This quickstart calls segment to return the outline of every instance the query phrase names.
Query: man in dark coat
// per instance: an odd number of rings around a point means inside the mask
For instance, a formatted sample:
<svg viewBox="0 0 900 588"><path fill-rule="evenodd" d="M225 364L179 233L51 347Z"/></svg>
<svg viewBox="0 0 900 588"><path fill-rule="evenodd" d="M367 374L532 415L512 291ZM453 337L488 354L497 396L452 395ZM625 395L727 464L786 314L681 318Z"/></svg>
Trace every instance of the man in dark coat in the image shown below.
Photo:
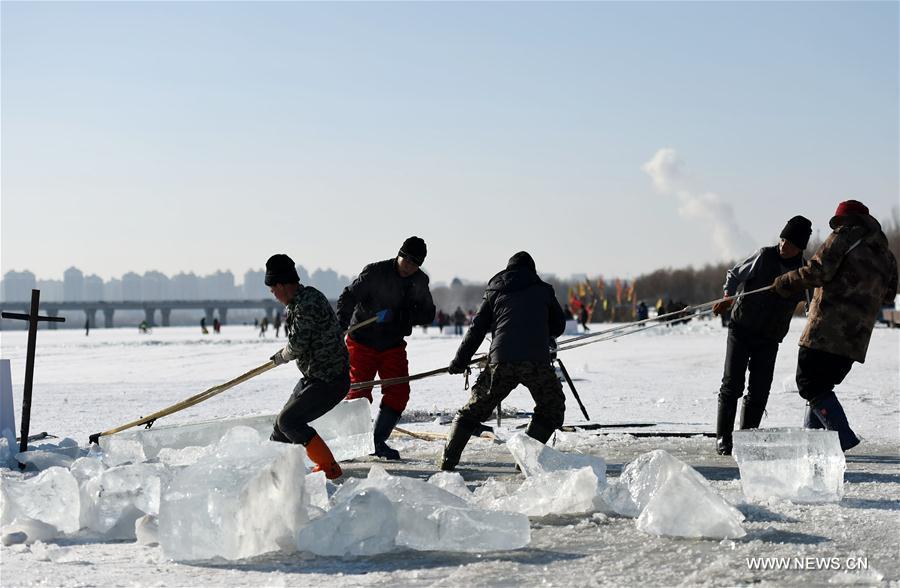
<svg viewBox="0 0 900 588"><path fill-rule="evenodd" d="M784 299L772 291L749 295L738 299L733 308L729 325L724 373L718 397L716 436L716 451L721 455L730 455L732 450L732 436L738 400L743 395L746 372L749 366L749 383L742 403L740 429L759 428L768 399L779 345L789 330L790 322L798 303L804 299L801 290ZM712 312L722 314L732 307L732 299L739 287L748 292L770 286L778 276L800 267L803 263L802 251L806 248L811 232L811 221L801 216L795 216L788 221L781 233L779 244L762 248L727 272L724 288L726 300L715 304Z"/></svg>
<svg viewBox="0 0 900 588"><path fill-rule="evenodd" d="M435 318L436 310L430 291L428 276L418 268L424 263L427 251L425 241L415 235L405 240L396 257L367 265L353 282L345 288L338 301L336 312L343 330L380 314L383 319L352 332L347 338L347 346L350 356L350 377L352 383L370 381L378 375L381 380L409 376L405 337L411 334L413 325L430 325ZM410 387L408 383L382 387L382 399L373 432L376 456L395 460L400 458L399 453L385 443L409 401ZM372 389L353 390L347 395L348 399L365 397L372 403Z"/></svg>
<svg viewBox="0 0 900 588"><path fill-rule="evenodd" d="M843 381L855 361L864 363L874 324L884 304L893 301L897 288L898 275L897 261L889 249L887 239L877 220L870 215L867 207L855 199L840 203L829 224L833 231L809 261L802 267L775 279L775 289L778 294L789 298L806 288L815 287L806 327L801 337L796 379L799 393L808 403L805 420L806 428L823 428L838 431L842 449L846 451L860 442L850 426L844 411L834 392L834 387Z"/></svg>
<svg viewBox="0 0 900 588"><path fill-rule="evenodd" d="M529 436L544 443L563 422L565 411L565 401L561 385L551 365L550 340L562 334L565 328L565 319L552 287L537 276L534 261L527 252L519 252L512 256L505 270L495 275L488 284L481 305L448 370L451 374L464 372L488 332L493 333L487 365L475 382L468 403L457 412L439 467L446 471L454 469L469 438L481 423L489 418L493 410L520 383L528 388L536 403L533 417L526 431Z"/></svg>

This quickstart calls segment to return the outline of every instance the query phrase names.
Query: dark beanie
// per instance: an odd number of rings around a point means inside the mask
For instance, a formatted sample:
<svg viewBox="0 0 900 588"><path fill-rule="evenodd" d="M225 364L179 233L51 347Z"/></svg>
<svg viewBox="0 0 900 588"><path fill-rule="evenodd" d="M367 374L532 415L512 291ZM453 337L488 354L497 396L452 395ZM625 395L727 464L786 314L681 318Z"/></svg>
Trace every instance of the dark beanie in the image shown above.
<svg viewBox="0 0 900 588"><path fill-rule="evenodd" d="M524 251L521 251L514 254L509 260L507 265L507 269L528 269L533 272L536 272L536 267L533 259L530 254Z"/></svg>
<svg viewBox="0 0 900 588"><path fill-rule="evenodd" d="M299 277L293 260L285 254L275 254L269 258L266 264L265 285L270 287L279 284L288 284L299 283Z"/></svg>
<svg viewBox="0 0 900 588"><path fill-rule="evenodd" d="M400 249L398 255L404 258L418 266L422 266L424 262L427 252L427 248L424 240L417 236L413 236L406 239Z"/></svg>
<svg viewBox="0 0 900 588"><path fill-rule="evenodd" d="M812 232L812 222L805 217L797 215L789 220L780 234L780 237L785 239L800 249L805 250Z"/></svg>

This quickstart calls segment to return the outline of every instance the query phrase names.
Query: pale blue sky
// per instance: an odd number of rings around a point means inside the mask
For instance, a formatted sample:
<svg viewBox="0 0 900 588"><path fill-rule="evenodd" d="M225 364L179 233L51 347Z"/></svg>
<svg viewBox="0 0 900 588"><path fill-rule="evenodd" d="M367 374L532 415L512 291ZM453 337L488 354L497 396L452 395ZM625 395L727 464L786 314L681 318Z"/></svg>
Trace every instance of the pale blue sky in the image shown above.
<svg viewBox="0 0 900 588"><path fill-rule="evenodd" d="M658 191L642 167L662 148L675 149L696 193L714 192L756 246L773 242L787 217L804 213L824 235L836 202L854 196L883 219L898 202L898 2L754 3L2 3L2 271L28 268L43 278L59 277L70 264L105 278L153 269L168 273L260 267L271 252L285 252L310 269L327 266L351 275L368 262L393 255L406 235L421 234L430 246L425 268L436 280L489 278L516 250L529 249L543 271L627 277L664 266L700 265L720 259L710 222L681 215L677 195Z"/></svg>

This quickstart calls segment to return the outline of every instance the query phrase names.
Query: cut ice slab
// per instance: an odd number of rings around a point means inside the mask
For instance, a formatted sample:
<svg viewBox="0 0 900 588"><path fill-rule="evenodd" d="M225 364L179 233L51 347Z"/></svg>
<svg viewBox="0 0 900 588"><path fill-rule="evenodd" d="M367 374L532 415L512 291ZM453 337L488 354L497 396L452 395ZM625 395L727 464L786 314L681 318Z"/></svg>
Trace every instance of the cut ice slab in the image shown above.
<svg viewBox="0 0 900 588"><path fill-rule="evenodd" d="M522 514L479 509L458 496L433 484L410 478L388 475L382 467L376 465L371 468L367 479L350 479L334 494L332 510L303 529L298 536L298 548L322 555L370 555L402 548L426 551L476 552L522 548L530 542L530 527L527 517Z"/></svg>
<svg viewBox="0 0 900 588"><path fill-rule="evenodd" d="M182 452L176 456L171 451L212 445L216 443L231 429L237 426L252 428L267 439L271 433L276 415L264 415L177 425L156 426L150 429L136 429L100 438L100 444L107 456L107 465L129 462L138 462L159 457L162 451L167 462L184 465L192 459L202 458L203 452ZM338 461L347 460L374 453L370 404L365 397L341 402L330 411L310 424L325 441Z"/></svg>
<svg viewBox="0 0 900 588"><path fill-rule="evenodd" d="M75 533L80 528L80 501L79 486L75 477L66 469L59 467L50 467L34 477L21 480L5 478L0 488L2 495L2 513L0 513L0 522L4 527L17 520L31 520L53 526L62 533Z"/></svg>
<svg viewBox="0 0 900 588"><path fill-rule="evenodd" d="M507 439L506 444L523 473L528 477L534 476L542 473L566 470L578 470L588 466L592 469L601 487L606 485L606 465L603 458L586 454L564 453L546 445L524 433L518 433Z"/></svg>
<svg viewBox="0 0 900 588"><path fill-rule="evenodd" d="M246 427L238 427L228 432L209 454L201 458L197 463L183 468L166 488L161 497L158 521L158 540L166 557L181 561L199 560L217 557L234 560L274 551L295 549L294 536L308 520L308 498L304 482L306 471L304 460L305 452L302 446L270 442L254 430Z"/></svg>
<svg viewBox="0 0 900 588"><path fill-rule="evenodd" d="M537 517L552 515L581 514L597 511L596 501L602 488L594 470L588 466L575 470L567 470L549 471L530 476L511 494L493 499L482 498L479 504L485 508L516 512Z"/></svg>
<svg viewBox="0 0 900 588"><path fill-rule="evenodd" d="M656 450L640 456L625 467L618 481L619 490L627 489L627 493L620 491L618 498L631 504L616 503L616 507L624 514L639 514L636 525L639 530L656 535L715 538L737 538L746 535L742 525L743 515L720 496L711 486L708 481L693 468L662 450Z"/></svg>
<svg viewBox="0 0 900 588"><path fill-rule="evenodd" d="M846 464L837 432L833 431L792 428L776 428L735 431L733 453L739 468L742 489L746 498L751 501L765 501L773 498L784 499L801 503L815 503L838 502L843 498L843 481Z"/></svg>

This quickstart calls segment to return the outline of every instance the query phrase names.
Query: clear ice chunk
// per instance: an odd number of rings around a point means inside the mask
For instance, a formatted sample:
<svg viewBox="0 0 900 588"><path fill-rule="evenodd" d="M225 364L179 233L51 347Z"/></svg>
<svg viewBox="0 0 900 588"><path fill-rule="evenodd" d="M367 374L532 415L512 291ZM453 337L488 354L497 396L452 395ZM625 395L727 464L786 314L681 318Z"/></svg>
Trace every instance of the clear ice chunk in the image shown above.
<svg viewBox="0 0 900 588"><path fill-rule="evenodd" d="M335 506L324 516L312 521L300 530L297 541L297 549L324 556L366 556L389 552L397 549L396 538L399 528L396 510L390 499L381 492L373 489L366 489L357 491Z"/></svg>
<svg viewBox="0 0 900 588"><path fill-rule="evenodd" d="M457 472L448 472L442 471L433 475L428 479L428 483L435 485L469 502L474 500L474 495L468 488L462 476Z"/></svg>
<svg viewBox="0 0 900 588"><path fill-rule="evenodd" d="M744 516L720 496L703 476L691 467L662 450L655 450L640 456L625 467L618 482L618 496L609 503L623 505L623 490L627 489L631 501L621 514L638 513L637 528L647 533L670 536L720 538L737 538L745 534L741 525Z"/></svg>
<svg viewBox="0 0 900 588"><path fill-rule="evenodd" d="M543 472L531 475L512 494L501 497L489 503L481 502L482 505L501 510L521 513L530 516L538 517L550 515L581 514L596 511L595 503L600 487L596 472L590 465L576 470L569 469Z"/></svg>
<svg viewBox="0 0 900 588"><path fill-rule="evenodd" d="M151 546L159 544L159 530L157 516L146 514L136 520L135 523L134 533L138 544Z"/></svg>
<svg viewBox="0 0 900 588"><path fill-rule="evenodd" d="M175 454L171 451L192 448L200 448L217 443L227 432L236 427L250 427L267 440L272 431L275 415L264 415L187 424L154 426L150 429L135 429L100 438L100 445L105 453L107 465L115 465L127 462L136 463L157 457L175 465L185 465L204 456L206 452L196 449ZM374 453L370 404L366 398L340 402L335 408L310 424L326 442L337 460L346 460ZM170 450L161 455L164 449Z"/></svg>
<svg viewBox="0 0 900 588"><path fill-rule="evenodd" d="M450 551L475 552L522 548L530 542L530 528L527 517L518 513L486 510L474 507L464 499L433 484L410 478L388 475L380 465L371 467L368 478L348 480L332 497L333 507L326 516L319 519L323 524L358 495L373 490L378 491L389 499L395 509L398 528L395 541L396 546L425 551Z"/></svg>
<svg viewBox="0 0 900 588"><path fill-rule="evenodd" d="M775 498L788 500L800 503L819 503L838 502L843 498L846 463L836 431L790 428L741 430L735 432L733 454L740 471L741 484L744 495L749 501L764 501Z"/></svg>
<svg viewBox="0 0 900 588"><path fill-rule="evenodd" d="M4 527L17 519L30 519L53 526L62 533L76 533L80 528L80 499L78 482L68 470L60 467L52 467L31 478L19 480L5 477L0 489L2 495L2 513L0 513L0 522Z"/></svg>
<svg viewBox="0 0 900 588"><path fill-rule="evenodd" d="M523 473L528 477L547 472L566 470L576 470L586 467L592 468L601 486L606 486L606 463L601 457L584 454L561 452L540 442L523 433L518 433L507 439L506 444Z"/></svg>
<svg viewBox="0 0 900 588"><path fill-rule="evenodd" d="M296 549L295 535L308 520L308 496L305 490L305 451L302 446L271 442L255 430L247 427L238 427L225 434L209 453L194 464L181 469L163 492L159 512L159 542L166 557L179 561L203 560L219 556L231 560L245 558L272 551Z"/></svg>
<svg viewBox="0 0 900 588"><path fill-rule="evenodd" d="M88 530L89 534L111 540L135 539L135 521L146 514L156 515L159 511L161 488L168 483L170 473L162 464L143 463L113 467L84 482L81 487L82 506L81 525Z"/></svg>

